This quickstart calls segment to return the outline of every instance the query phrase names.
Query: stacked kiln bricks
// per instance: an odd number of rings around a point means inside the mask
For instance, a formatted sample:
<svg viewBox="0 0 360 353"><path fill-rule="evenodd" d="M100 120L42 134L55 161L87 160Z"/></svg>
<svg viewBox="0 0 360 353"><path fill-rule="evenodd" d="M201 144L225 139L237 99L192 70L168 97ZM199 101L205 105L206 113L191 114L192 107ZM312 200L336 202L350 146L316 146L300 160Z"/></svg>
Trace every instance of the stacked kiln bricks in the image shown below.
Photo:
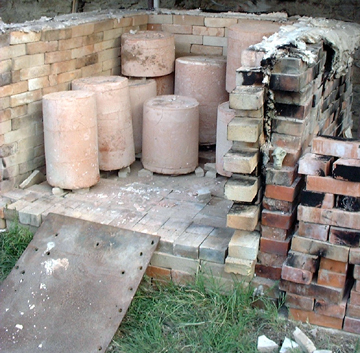
<svg viewBox="0 0 360 353"><path fill-rule="evenodd" d="M233 174L225 185L225 197L235 202L227 215L227 226L236 230L229 244L228 256L225 261L225 272L240 274L245 282L249 282L254 276L260 238L259 220L261 211L261 179L259 166L260 147L264 140L263 133L263 125L265 94L265 89L262 83L262 71L252 73L246 68L241 68L237 73L235 90L230 93L229 106L235 117L227 124L227 140L232 142L232 148L223 156L223 171Z"/></svg>
<svg viewBox="0 0 360 353"><path fill-rule="evenodd" d="M304 155L301 159L299 165L299 173L306 174L306 187L301 196L301 203L298 208L299 227L292 240L291 249L282 269L282 277L279 288L287 292L286 300L291 316L304 322L340 329L360 334L360 288L359 284L360 274L360 205L359 201L360 193L360 164L359 141L349 140L333 137L317 137L313 140L311 152Z"/></svg>
<svg viewBox="0 0 360 353"><path fill-rule="evenodd" d="M271 131L270 136L271 148L269 152L270 161L265 165L265 191L262 204L263 208L261 215L261 235L260 246L256 268L256 274L274 280L279 280L281 276L282 265L287 257L296 220L296 214L300 192L303 186L303 177L298 174L298 161L304 150L308 147L318 123L317 118L321 103L314 100L316 93L321 97L321 88L326 56L321 44L308 47L316 57L315 63L311 65L306 64L303 60L295 56L291 48L285 48L279 51L280 58L272 65L269 86L275 110L275 115L271 117Z"/></svg>

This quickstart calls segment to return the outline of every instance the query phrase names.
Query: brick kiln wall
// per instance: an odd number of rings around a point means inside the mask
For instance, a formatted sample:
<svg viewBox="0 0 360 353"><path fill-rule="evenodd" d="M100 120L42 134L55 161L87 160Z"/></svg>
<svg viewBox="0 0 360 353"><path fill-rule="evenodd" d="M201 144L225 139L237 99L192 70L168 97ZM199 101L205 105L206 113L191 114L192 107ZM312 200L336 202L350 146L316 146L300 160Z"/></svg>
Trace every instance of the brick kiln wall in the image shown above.
<svg viewBox="0 0 360 353"><path fill-rule="evenodd" d="M0 176L0 191L4 192L18 185L35 169L45 168L42 116L42 96L49 93L70 89L72 80L82 77L101 75L120 75L120 34L134 30L165 30L175 34L176 56L194 54L207 55L226 54L227 44L226 34L227 28L246 16L242 14L230 18L214 17L180 14L164 14L128 13L126 18L120 11L111 15L106 13L100 14L91 14L64 15L51 22L45 21L33 22L23 26L15 26L0 35L0 154L1 161ZM286 16L281 15L263 15L264 19L286 20Z"/></svg>

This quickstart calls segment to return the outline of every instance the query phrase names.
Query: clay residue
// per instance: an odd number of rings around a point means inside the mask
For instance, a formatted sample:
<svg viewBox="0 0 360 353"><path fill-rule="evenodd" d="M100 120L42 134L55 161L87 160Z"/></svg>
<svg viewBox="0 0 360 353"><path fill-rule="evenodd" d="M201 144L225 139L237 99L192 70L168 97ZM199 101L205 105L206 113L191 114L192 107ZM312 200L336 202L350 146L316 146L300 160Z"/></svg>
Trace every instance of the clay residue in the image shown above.
<svg viewBox="0 0 360 353"><path fill-rule="evenodd" d="M352 56L357 48L360 44L360 25L358 24L320 18L303 17L292 25L282 26L278 32L268 38L266 38L260 43L252 46L253 49L266 52L264 59L275 59L284 54L277 50L282 47L289 46L297 48L296 55L309 64L314 64L317 59L316 55L308 49L306 44L314 44L323 41L334 50L334 56L332 61L331 74L338 78L346 73L348 68L352 63Z"/></svg>

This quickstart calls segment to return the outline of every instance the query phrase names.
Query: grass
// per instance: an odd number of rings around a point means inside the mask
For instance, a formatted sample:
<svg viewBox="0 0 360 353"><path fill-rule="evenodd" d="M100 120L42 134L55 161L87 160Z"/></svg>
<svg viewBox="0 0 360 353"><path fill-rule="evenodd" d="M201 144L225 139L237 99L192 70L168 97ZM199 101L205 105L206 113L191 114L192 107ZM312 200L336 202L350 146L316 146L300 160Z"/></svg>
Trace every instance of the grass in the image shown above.
<svg viewBox="0 0 360 353"><path fill-rule="evenodd" d="M314 342L317 349L326 349L336 353L360 353L360 344L359 337L355 335L350 335L340 331L329 330L285 319L278 314L278 307L269 299L265 297L254 297L252 289L246 288L240 283L235 284L234 290L225 293L219 284L213 279L210 284L208 279L199 274L195 283L190 283L184 286L178 286L172 283L161 283L151 284L149 278L145 278L140 286L130 307L121 325L108 349L112 353L176 353L180 352L191 353L230 353L234 352L245 353L257 353L257 340L259 336L265 335L281 346L285 337L293 339L292 333L297 326ZM293 349L292 353L301 353L300 349Z"/></svg>
<svg viewBox="0 0 360 353"><path fill-rule="evenodd" d="M33 236L32 232L26 228L21 226L17 222L6 231L1 233L0 234L0 283L4 280L11 271L18 259L21 255L31 240Z"/></svg>
<svg viewBox="0 0 360 353"><path fill-rule="evenodd" d="M138 290L132 304L115 337L110 348L111 352L137 353L142 352L202 352L206 353L215 352L256 352L257 337L261 335L265 328L276 330L279 324L278 315L278 309L273 302L266 298L261 299L265 310L252 307L260 299L252 297L253 291L249 288L244 288L240 282L231 293L225 294L215 282L206 283L204 277L199 275L195 284L189 284L185 286L177 286L171 283L159 284L155 287L147 284L142 284Z"/></svg>

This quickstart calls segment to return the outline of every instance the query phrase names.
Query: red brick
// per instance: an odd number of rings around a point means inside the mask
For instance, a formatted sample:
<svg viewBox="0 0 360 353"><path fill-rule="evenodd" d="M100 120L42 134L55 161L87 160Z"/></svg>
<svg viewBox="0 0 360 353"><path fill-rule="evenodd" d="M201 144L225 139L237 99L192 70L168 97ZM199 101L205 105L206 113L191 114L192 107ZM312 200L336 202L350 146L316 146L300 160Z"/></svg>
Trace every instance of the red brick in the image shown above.
<svg viewBox="0 0 360 353"><path fill-rule="evenodd" d="M281 277L281 273L282 267L272 266L266 266L262 264L257 263L255 266L255 272L256 276L263 277L274 280L279 280Z"/></svg>
<svg viewBox="0 0 360 353"><path fill-rule="evenodd" d="M324 286L317 284L314 279L311 284L307 285L290 282L291 281L280 280L279 289L291 293L308 297L312 297L335 303L340 303L343 298L345 290L344 288L337 288L328 286Z"/></svg>
<svg viewBox="0 0 360 353"><path fill-rule="evenodd" d="M293 211L294 207L296 207L298 203L297 200L296 200L292 202L275 199L264 197L262 202L263 208L272 211L279 211L283 212L288 213Z"/></svg>
<svg viewBox="0 0 360 353"><path fill-rule="evenodd" d="M360 319L353 318L346 316L344 322L343 330L349 332L357 334L360 334Z"/></svg>
<svg viewBox="0 0 360 353"><path fill-rule="evenodd" d="M293 166L297 165L301 156L303 152L303 148L298 149L294 150L289 148L284 148L285 151L286 149L286 155L283 161L282 165L285 166ZM271 149L270 152L270 161L273 162L273 158L272 155L273 149ZM303 144L308 145L307 144L307 142ZM304 145L302 146L305 147Z"/></svg>
<svg viewBox="0 0 360 353"><path fill-rule="evenodd" d="M360 264L360 249L358 248L352 248L350 249L349 258L349 263L352 264Z"/></svg>
<svg viewBox="0 0 360 353"><path fill-rule="evenodd" d="M320 269L318 273L317 283L321 285L334 287L337 288L342 288L345 286L346 280L346 274L339 273L326 270L322 269Z"/></svg>
<svg viewBox="0 0 360 353"><path fill-rule="evenodd" d="M285 240L289 235L293 234L293 230L291 229L284 229L273 227L262 225L261 226L261 236L264 238L272 239L277 240Z"/></svg>
<svg viewBox="0 0 360 353"><path fill-rule="evenodd" d="M360 319L360 306L356 305L355 305L348 303L347 305L346 312L346 316L348 316L353 318Z"/></svg>
<svg viewBox="0 0 360 353"><path fill-rule="evenodd" d="M308 311L312 311L314 306L314 298L296 295L297 294L286 293L285 304L290 308L298 309L302 309Z"/></svg>
<svg viewBox="0 0 360 353"><path fill-rule="evenodd" d="M303 136L294 136L272 132L271 137L271 144L275 147L287 148L296 150L301 148L303 141Z"/></svg>
<svg viewBox="0 0 360 353"><path fill-rule="evenodd" d="M275 108L278 116L293 118L301 120L305 119L307 117L311 110L312 104L312 96L308 101L300 105L291 104L275 103Z"/></svg>
<svg viewBox="0 0 360 353"><path fill-rule="evenodd" d="M277 254L267 253L260 251L258 253L257 259L258 257L258 263L263 264L261 265L276 267L281 267L285 261L287 257L288 256L279 255Z"/></svg>
<svg viewBox="0 0 360 353"><path fill-rule="evenodd" d="M293 210L292 213L285 213L277 211L270 211L265 209L262 211L261 218L261 224L267 226L275 227L283 229L291 229L296 219L296 209Z"/></svg>
<svg viewBox="0 0 360 353"><path fill-rule="evenodd" d="M318 270L319 266L319 257L315 255L311 255L303 253L290 250L288 254L288 257L286 261L286 265L289 266L298 268L314 273Z"/></svg>
<svg viewBox="0 0 360 353"><path fill-rule="evenodd" d="M347 195L347 196L360 197L360 183L354 183L354 182L338 180L331 177L324 177L307 175L306 180L306 189L312 191L327 193L334 193L336 190L336 194Z"/></svg>
<svg viewBox="0 0 360 353"><path fill-rule="evenodd" d="M320 260L320 264L319 268L322 269L331 271L339 273L346 274L348 267L348 263L346 262L337 261L322 257Z"/></svg>
<svg viewBox="0 0 360 353"><path fill-rule="evenodd" d="M360 292L359 292L355 290L355 286L353 286L353 288L350 293L350 304L351 304L355 305L360 306Z"/></svg>
<svg viewBox="0 0 360 353"><path fill-rule="evenodd" d="M288 252L290 245L291 238L289 237L288 239L284 241L276 240L265 238L261 238L260 241L260 251L268 253L276 254L278 255L285 256Z"/></svg>
<svg viewBox="0 0 360 353"><path fill-rule="evenodd" d="M327 241L328 239L329 230L330 226L321 224L311 223L300 221L298 225L298 235L308 238L324 241Z"/></svg>
<svg viewBox="0 0 360 353"><path fill-rule="evenodd" d="M343 228L332 226L330 228L329 242L333 244L342 245L352 247L359 247L360 243L360 231L347 228Z"/></svg>
<svg viewBox="0 0 360 353"><path fill-rule="evenodd" d="M331 225L356 229L360 229L360 212L350 212L340 209L325 209L310 207L299 205L298 210L298 220L307 222L323 224L327 225Z"/></svg>
<svg viewBox="0 0 360 353"><path fill-rule="evenodd" d="M309 83L313 80L314 76L314 72L313 68L310 68L305 71L300 73L272 73L270 79L270 88L274 90L286 91L295 92L299 92Z"/></svg>
<svg viewBox="0 0 360 353"><path fill-rule="evenodd" d="M317 255L338 261L346 262L348 260L349 248L347 247L330 244L322 241L301 237L297 235L294 235L292 241L292 250L313 255Z"/></svg>
<svg viewBox="0 0 360 353"><path fill-rule="evenodd" d="M354 264L353 277L357 280L359 280L360 278L360 265L356 264L355 266Z"/></svg>
<svg viewBox="0 0 360 353"><path fill-rule="evenodd" d="M329 209L333 208L335 203L335 198L334 194L325 193L312 191L308 190L302 190L300 200L301 198L301 204L305 206L316 207L324 208Z"/></svg>
<svg viewBox="0 0 360 353"><path fill-rule="evenodd" d="M281 279L297 283L306 284L310 284L312 280L313 276L313 273L309 271L299 268L288 266L287 266L286 261L282 267Z"/></svg>
<svg viewBox="0 0 360 353"><path fill-rule="evenodd" d="M284 186L269 184L266 185L265 191L265 195L266 197L285 201L292 202L294 201L299 193L299 192L303 185L303 180L301 177L297 177L291 186Z"/></svg>
<svg viewBox="0 0 360 353"><path fill-rule="evenodd" d="M159 280L170 281L171 279L171 273L170 269L149 265L146 270L146 275L152 278L152 279Z"/></svg>
<svg viewBox="0 0 360 353"><path fill-rule="evenodd" d="M360 160L358 159L349 159L339 158L333 165L333 172L332 174L335 179L338 179L353 182L360 182Z"/></svg>
<svg viewBox="0 0 360 353"><path fill-rule="evenodd" d="M359 280L355 280L354 287L354 291L360 292L360 281Z"/></svg>
<svg viewBox="0 0 360 353"><path fill-rule="evenodd" d="M346 310L347 299L347 295L340 304L335 304L322 300L316 300L314 307L314 312L321 315L342 319L344 318Z"/></svg>
<svg viewBox="0 0 360 353"><path fill-rule="evenodd" d="M311 152L324 155L339 157L347 159L360 159L360 142L357 140L349 140L341 138L336 138L324 137L318 136L313 139Z"/></svg>
<svg viewBox="0 0 360 353"><path fill-rule="evenodd" d="M299 309L289 308L289 315L295 320L300 321L304 323L309 323L315 325L322 326L330 328L339 329L341 329L343 324L343 319L335 318L323 315L320 315L312 311L307 311Z"/></svg>
<svg viewBox="0 0 360 353"><path fill-rule="evenodd" d="M171 279L175 284L180 285L188 285L189 283L193 283L195 280L195 275L187 272L172 269L171 272Z"/></svg>
<svg viewBox="0 0 360 353"><path fill-rule="evenodd" d="M273 168L273 164L269 163L266 167L266 184L270 184L287 186L291 186L295 180L298 175L298 166L294 166L290 167L288 166L284 166L280 169L277 169Z"/></svg>

